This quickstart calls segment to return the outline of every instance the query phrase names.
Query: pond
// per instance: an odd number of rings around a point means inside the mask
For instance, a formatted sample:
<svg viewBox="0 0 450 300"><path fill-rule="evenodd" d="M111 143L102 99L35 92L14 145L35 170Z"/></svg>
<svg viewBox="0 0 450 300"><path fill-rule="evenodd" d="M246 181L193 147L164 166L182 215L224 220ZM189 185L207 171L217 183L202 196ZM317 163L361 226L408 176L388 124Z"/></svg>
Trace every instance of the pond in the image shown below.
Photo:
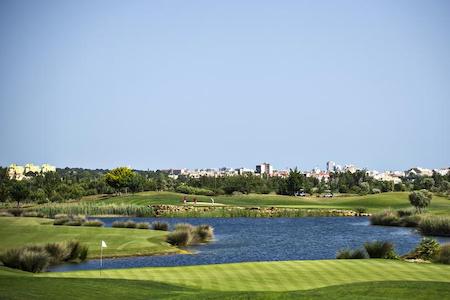
<svg viewBox="0 0 450 300"><path fill-rule="evenodd" d="M190 223L194 225L207 224L214 226L215 240L209 244L196 246L187 248L195 255L174 255L152 256L103 259L103 269L118 268L126 268L152 266L170 266L212 264L255 261L301 260L334 259L337 251L343 248L354 248L361 247L365 241L378 240L390 241L394 243L397 253L404 254L413 249L421 239L421 235L414 229L410 228L377 226L371 226L367 217L309 217L305 218L100 218L107 226L111 226L113 221L132 219L139 222L152 222L156 220L169 223L171 227L178 223ZM61 271L99 269L100 261L96 259L78 264L69 264L53 267L49 271ZM436 238L441 242L450 242L450 238Z"/></svg>

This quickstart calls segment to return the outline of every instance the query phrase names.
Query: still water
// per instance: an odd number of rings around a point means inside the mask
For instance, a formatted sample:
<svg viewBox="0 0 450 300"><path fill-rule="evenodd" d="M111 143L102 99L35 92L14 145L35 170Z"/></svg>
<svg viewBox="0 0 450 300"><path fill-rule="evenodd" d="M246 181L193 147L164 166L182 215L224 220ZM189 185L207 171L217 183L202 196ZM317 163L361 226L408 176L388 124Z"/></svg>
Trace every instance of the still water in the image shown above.
<svg viewBox="0 0 450 300"><path fill-rule="evenodd" d="M109 227L114 221L131 219L140 222L152 222L156 220L169 223L171 227L178 223L189 223L194 225L207 224L214 226L215 240L209 244L196 246L187 248L195 255L172 255L103 259L103 269L118 268L126 268L152 266L171 266L225 263L255 261L298 260L333 259L339 249L361 247L365 241L378 240L390 241L394 243L397 253L404 254L413 249L421 239L421 235L414 229L397 227L371 226L367 217L307 217L303 218L140 218L99 218ZM90 260L84 263L60 265L50 269L50 271L61 271L99 269L99 260ZM441 242L450 242L450 238L436 238Z"/></svg>

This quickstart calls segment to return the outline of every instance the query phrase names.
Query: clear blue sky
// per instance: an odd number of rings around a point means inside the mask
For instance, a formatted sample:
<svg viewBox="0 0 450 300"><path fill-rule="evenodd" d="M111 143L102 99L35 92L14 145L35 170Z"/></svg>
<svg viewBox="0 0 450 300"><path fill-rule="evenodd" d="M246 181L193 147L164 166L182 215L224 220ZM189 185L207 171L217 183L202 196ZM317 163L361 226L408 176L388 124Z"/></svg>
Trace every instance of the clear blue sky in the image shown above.
<svg viewBox="0 0 450 300"><path fill-rule="evenodd" d="M327 160L379 169L405 169L411 166L442 167L450 165L450 1L330 1L38 1L0 1L0 165L47 162L62 167L111 168L122 164L141 169L193 167L252 166L266 160L278 168L299 166L303 169L324 165Z"/></svg>

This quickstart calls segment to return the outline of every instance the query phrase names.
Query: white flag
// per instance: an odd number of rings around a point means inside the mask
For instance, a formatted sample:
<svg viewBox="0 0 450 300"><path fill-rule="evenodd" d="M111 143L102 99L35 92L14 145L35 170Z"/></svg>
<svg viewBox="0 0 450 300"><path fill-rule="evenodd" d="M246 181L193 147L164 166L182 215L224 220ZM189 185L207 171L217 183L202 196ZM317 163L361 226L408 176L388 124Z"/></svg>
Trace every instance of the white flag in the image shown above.
<svg viewBox="0 0 450 300"><path fill-rule="evenodd" d="M107 246L106 242L102 240L101 242L101 246L102 248L106 248Z"/></svg>

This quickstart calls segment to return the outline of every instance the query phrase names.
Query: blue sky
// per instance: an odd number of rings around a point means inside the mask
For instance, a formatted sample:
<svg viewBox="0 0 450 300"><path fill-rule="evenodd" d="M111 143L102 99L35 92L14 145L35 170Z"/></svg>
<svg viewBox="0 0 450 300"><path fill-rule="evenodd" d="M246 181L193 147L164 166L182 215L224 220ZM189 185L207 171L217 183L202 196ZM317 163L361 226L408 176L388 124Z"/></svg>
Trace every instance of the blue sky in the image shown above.
<svg viewBox="0 0 450 300"><path fill-rule="evenodd" d="M29 162L93 168L111 168L122 164L141 169L195 167L252 166L266 160L278 168L298 166L303 169L324 165L327 160L379 169L405 169L411 166L442 167L450 165L450 3L446 1L126 1L4 1L0 2L0 165Z"/></svg>

